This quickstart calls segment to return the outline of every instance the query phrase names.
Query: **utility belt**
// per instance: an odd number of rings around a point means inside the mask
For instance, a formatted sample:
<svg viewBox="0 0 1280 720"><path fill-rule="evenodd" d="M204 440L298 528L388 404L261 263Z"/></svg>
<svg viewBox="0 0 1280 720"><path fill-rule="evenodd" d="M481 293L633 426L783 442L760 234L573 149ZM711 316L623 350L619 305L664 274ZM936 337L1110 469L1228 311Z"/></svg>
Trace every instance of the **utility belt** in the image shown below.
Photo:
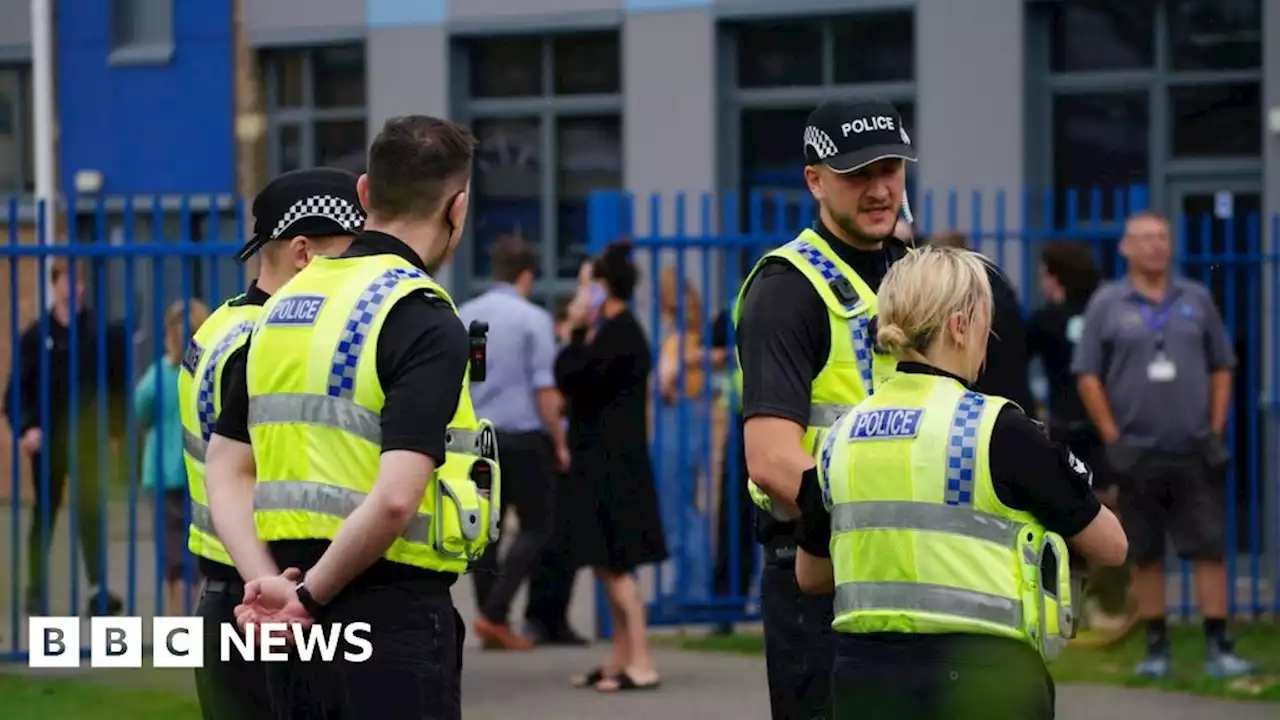
<svg viewBox="0 0 1280 720"><path fill-rule="evenodd" d="M779 566L793 566L797 555L798 547L794 539L788 535L769 540L763 547L764 561L767 565Z"/></svg>
<svg viewBox="0 0 1280 720"><path fill-rule="evenodd" d="M497 543L500 537L501 503L501 481L498 462L497 432L487 420L481 420L477 430L448 429L446 433L446 451L474 457L464 479L437 469L433 483L436 518L431 524L430 546L438 553L448 558L464 558L471 562L478 561L489 545ZM487 513L488 524L483 523Z"/></svg>
<svg viewBox="0 0 1280 720"><path fill-rule="evenodd" d="M225 594L239 597L243 597L245 586L242 580L232 581L221 579L205 579L202 591L205 594Z"/></svg>

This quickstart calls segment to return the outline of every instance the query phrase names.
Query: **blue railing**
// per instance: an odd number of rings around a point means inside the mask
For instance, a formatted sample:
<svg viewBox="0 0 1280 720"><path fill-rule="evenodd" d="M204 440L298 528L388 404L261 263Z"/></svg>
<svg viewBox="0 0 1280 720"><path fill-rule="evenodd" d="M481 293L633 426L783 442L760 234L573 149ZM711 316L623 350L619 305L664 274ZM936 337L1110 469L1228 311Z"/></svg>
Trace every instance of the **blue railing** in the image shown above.
<svg viewBox="0 0 1280 720"><path fill-rule="evenodd" d="M7 243L0 243L0 255L8 262L8 307L11 406L9 508L0 508L0 535L8 537L8 552L0 552L0 607L9 607L5 656L24 657L25 614L82 615L105 610L105 596L90 597L80 564L100 566L103 585L121 595L127 615L191 612L189 598L180 609L166 607L163 569L167 566L163 506L139 487L144 432L130 395L143 371L164 359L165 308L177 301L201 300L211 308L246 286L244 270L231 259L241 243L245 205L227 198L193 197L78 203L59 220L72 242L43 245L44 228L23 222L44 215L9 203ZM1226 521L1238 551L1228 555L1233 613L1280 612L1275 551L1280 522L1275 459L1269 454L1280 385L1280 260L1263 242L1263 219L1256 215L1221 218L1174 215L1180 262L1187 272L1209 284L1238 345L1237 397L1227 436L1235 457ZM678 389L698 370L704 385L684 401L656 409L652 442L674 559L654 573L651 612L655 624L720 623L756 618L758 557L751 534L733 389L712 347L696 364L679 364ZM635 241L644 276L653 279L669 266L705 299L677 294L674 313L681 331L696 308L704 346L710 346L715 313L729 310L742 278L762 252L786 241L815 217L812 204L759 192L745 199L679 196L641 200L619 193L599 193L589 201L588 226L592 249L623 235ZM961 225L985 252L1007 268L1031 306L1037 248L1051 240L1072 239L1091 243L1106 269L1121 270L1115 242L1123 215L1147 205L1143 187L1118 191L991 197L923 194L914 199L921 227L928 232ZM67 368L55 366L47 351L17 352L25 329L37 340L50 338L52 291L44 280L54 261L69 261L70 288L84 281L85 295L68 301L93 311L67 329ZM20 430L30 424L43 429L38 452L47 460L64 457L66 466L43 462L27 486L29 454L21 450ZM662 327L654 282L642 287L637 306L652 329ZM1187 568L1176 576L1173 610L1184 617L1193 613ZM55 493L64 497L66 533L52 532L57 511L49 501ZM173 396L163 387L151 403L156 417ZM28 558L47 559L45 574L31 577ZM160 461L182 448L160 444L153 459ZM1280 237L1280 215L1265 221L1271 238ZM188 580L195 572L185 551L181 561ZM63 449L59 440L84 435L86 439ZM732 323L722 344L734 346ZM52 534L49 551L37 541Z"/></svg>
<svg viewBox="0 0 1280 720"><path fill-rule="evenodd" d="M1264 226L1272 239L1280 238L1280 214L1265 220L1258 214L1190 215L1170 212L1177 263L1184 273L1205 283L1212 291L1238 351L1236 391L1225 440L1234 453L1225 523L1234 547L1227 557L1232 615L1280 614L1280 553L1274 552L1280 531L1280 470L1263 437L1275 438L1280 384L1280 255L1264 242ZM757 618L758 600L751 584L759 568L758 551L749 541L751 513L743 510L740 420L732 384L708 385L671 413L655 402L655 412L671 422L653 422L651 442L659 494L679 498L667 506L696 506L696 513L667 513L665 531L673 558L655 570L649 604L652 624L729 623ZM654 338L690 331L711 351L713 315L731 311L742 279L762 253L789 240L815 220L816 206L793 192L754 191L746 197L678 194L641 197L611 190L593 194L588 203L589 248L595 254L617 238L631 239L645 280L635 301ZM1016 193L920 193L912 197L918 228L926 234L961 228L973 249L979 249L1003 267L1019 289L1025 313L1040 303L1036 282L1038 251L1050 241L1087 242L1106 278L1124 273L1117 245L1127 215L1150 207L1146 186L1120 188ZM690 327L686 296L679 292L665 330L657 279L664 270L688 281L703 296L695 327ZM1194 613L1189 566L1171 563L1171 612L1185 619ZM729 368L717 369L709 351L699 364L678 363L681 388L686 374L727 375ZM721 572L708 581L704 551L715 558ZM652 343L654 368L660 367L660 342ZM608 615L599 613L601 634L609 633ZM721 341L734 348L732 322ZM680 468L674 477L662 470Z"/></svg>

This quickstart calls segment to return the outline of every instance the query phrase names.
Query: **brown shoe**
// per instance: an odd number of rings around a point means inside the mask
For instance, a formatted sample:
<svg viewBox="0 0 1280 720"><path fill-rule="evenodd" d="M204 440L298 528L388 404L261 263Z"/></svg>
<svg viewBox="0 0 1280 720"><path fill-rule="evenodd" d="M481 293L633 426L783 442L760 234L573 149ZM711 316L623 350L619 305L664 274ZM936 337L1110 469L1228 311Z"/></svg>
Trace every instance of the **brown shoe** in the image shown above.
<svg viewBox="0 0 1280 720"><path fill-rule="evenodd" d="M534 646L533 642L526 638L516 635L508 625L493 622L483 618L478 618L474 625L474 630L483 643L484 649L493 649L513 651L531 651Z"/></svg>

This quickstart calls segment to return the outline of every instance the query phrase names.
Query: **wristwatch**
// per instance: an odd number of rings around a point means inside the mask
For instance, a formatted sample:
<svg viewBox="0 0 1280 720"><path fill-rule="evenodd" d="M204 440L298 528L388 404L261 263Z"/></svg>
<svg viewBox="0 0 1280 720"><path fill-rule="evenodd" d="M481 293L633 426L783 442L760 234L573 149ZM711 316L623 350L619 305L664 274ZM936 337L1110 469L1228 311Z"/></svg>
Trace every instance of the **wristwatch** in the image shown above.
<svg viewBox="0 0 1280 720"><path fill-rule="evenodd" d="M306 579L304 577L298 581L295 589L298 600L313 620L318 619L325 607L313 597L306 585Z"/></svg>

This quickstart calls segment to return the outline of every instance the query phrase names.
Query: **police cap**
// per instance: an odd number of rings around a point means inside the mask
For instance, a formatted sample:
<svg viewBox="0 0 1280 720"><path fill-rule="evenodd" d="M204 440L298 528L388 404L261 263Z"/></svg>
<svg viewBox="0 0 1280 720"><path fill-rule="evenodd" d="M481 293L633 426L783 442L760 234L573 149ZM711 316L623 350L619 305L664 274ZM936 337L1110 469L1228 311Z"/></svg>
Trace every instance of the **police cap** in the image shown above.
<svg viewBox="0 0 1280 720"><path fill-rule="evenodd" d="M268 242L300 236L321 237L356 233L363 227L365 216L356 191L357 175L337 168L316 168L291 171L274 179L255 197L253 205L254 226L252 236L236 256L241 263L251 257Z"/></svg>
<svg viewBox="0 0 1280 720"><path fill-rule="evenodd" d="M804 133L805 165L824 164L833 171L840 174L851 173L882 159L897 158L913 162L917 160L916 150L903 124L901 114L893 104L882 99L862 97L843 101L823 103L809 115Z"/></svg>

